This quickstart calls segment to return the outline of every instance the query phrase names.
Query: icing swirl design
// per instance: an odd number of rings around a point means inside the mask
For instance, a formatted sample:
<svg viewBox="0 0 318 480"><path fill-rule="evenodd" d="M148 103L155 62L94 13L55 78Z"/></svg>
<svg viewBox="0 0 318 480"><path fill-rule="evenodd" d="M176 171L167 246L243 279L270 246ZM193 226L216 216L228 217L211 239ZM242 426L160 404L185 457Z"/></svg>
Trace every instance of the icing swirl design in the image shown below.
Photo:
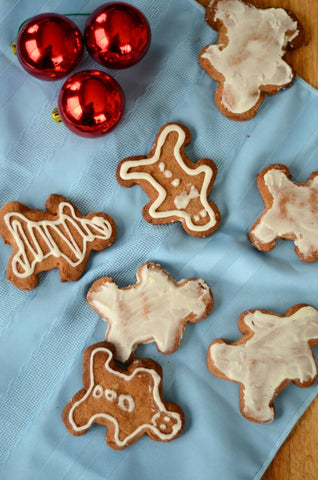
<svg viewBox="0 0 318 480"><path fill-rule="evenodd" d="M72 204L62 197L55 195L51 195L47 203L47 212L41 212L37 210L31 210L17 202L12 202L4 206L0 211L1 230L5 241L15 247L10 262L10 274L20 288L27 287L33 276L33 282L37 283L36 275L41 271L56 267L60 268L62 280L72 280L80 277L91 249L100 250L110 245L115 237L115 224L110 217L102 213L95 213L83 218Z"/></svg>

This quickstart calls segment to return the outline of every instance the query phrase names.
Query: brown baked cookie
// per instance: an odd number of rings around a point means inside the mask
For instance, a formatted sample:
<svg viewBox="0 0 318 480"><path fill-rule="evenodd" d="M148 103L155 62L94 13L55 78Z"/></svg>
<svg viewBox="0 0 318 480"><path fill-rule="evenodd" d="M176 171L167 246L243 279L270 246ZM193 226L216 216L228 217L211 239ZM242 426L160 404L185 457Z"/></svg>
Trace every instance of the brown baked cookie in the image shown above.
<svg viewBox="0 0 318 480"><path fill-rule="evenodd" d="M191 141L191 133L185 126L175 123L168 123L159 130L154 144L149 154L145 156L136 156L123 159L119 164L117 170L117 180L122 186L129 187L135 184L139 184L151 200L143 209L143 215L146 221L153 224L167 224L180 221L184 229L188 234L198 237L206 237L210 235L218 228L221 219L218 207L207 198L216 178L217 168L213 161L208 159L201 159L196 164L192 163L185 153L184 146Z"/></svg>
<svg viewBox="0 0 318 480"><path fill-rule="evenodd" d="M215 103L220 112L229 118L235 120L248 120L255 116L260 105L266 93L272 95L292 84L294 77L292 69L283 58L287 49L297 48L304 42L304 33L303 28L295 16L291 13L281 8L271 8L261 9L257 8L250 2L243 0L216 0L208 5L206 12L206 21L214 29L218 31L218 40L216 44L204 47L199 54L199 62L202 68L219 84L215 93Z"/></svg>
<svg viewBox="0 0 318 480"><path fill-rule="evenodd" d="M114 361L115 349L110 343L100 342L87 348L84 353L83 362L83 382L84 388L78 392L66 406L63 411L62 418L67 428L72 435L79 436L85 434L94 422L107 427L106 440L107 444L114 449L121 450L138 440L143 434L147 434L151 439L164 442L172 441L181 434L184 426L184 415L180 407L173 403L162 401L162 370L159 364L149 359L142 359L136 360L123 371Z"/></svg>
<svg viewBox="0 0 318 480"><path fill-rule="evenodd" d="M313 307L306 305L295 305L288 310L284 316L265 310L248 310L241 314L238 324L243 336L231 345L224 339L217 339L210 344L207 356L208 367L212 374L223 379L239 383L240 387L240 407L242 415L249 420L260 423L269 423L274 419L275 411L273 404L273 400L288 383L292 381L299 387L308 387L314 384L317 377L317 365L311 348L318 343L318 311Z"/></svg>
<svg viewBox="0 0 318 480"><path fill-rule="evenodd" d="M159 265L152 263L146 263L137 268L137 283L127 287L119 288L111 277L104 277L94 282L87 295L87 300L89 304L108 324L106 339L116 347L117 359L123 362L129 362L133 357L137 345L151 342L155 342L158 349L161 353L170 354L179 347L187 322L195 323L201 321L211 312L214 303L211 290L203 279L190 278L175 282L169 274Z"/></svg>
<svg viewBox="0 0 318 480"><path fill-rule="evenodd" d="M105 249L113 243L116 237L116 225L111 217L103 213L92 213L83 217L73 204L60 195L51 194L46 203L46 211L35 210L15 201L5 204L0 211L0 233L6 244L13 246L13 252L8 263L7 278L17 287L23 290L33 289L39 282L38 273L59 267L62 282L77 280L83 273L91 251L97 251Z"/></svg>
<svg viewBox="0 0 318 480"><path fill-rule="evenodd" d="M288 239L294 241L296 253L303 262L312 262L318 259L318 172L313 172L306 183L297 183L290 180L290 173L286 165L272 164L257 175L257 185L266 208L249 231L249 237L254 246L261 251L271 251L279 238Z"/></svg>

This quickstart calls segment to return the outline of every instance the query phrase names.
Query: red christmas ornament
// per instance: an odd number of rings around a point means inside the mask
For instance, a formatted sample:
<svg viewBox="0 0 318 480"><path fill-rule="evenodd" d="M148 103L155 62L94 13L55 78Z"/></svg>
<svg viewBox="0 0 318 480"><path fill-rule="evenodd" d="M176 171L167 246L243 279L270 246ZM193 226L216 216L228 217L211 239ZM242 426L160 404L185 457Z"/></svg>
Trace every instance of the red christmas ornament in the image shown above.
<svg viewBox="0 0 318 480"><path fill-rule="evenodd" d="M70 20L64 16L53 13L47 13L38 15L25 22L19 32L16 44L16 48L17 56L22 66L27 72L36 77L43 80L57 80L67 75L78 65L83 53L83 39L80 31L76 25Z"/></svg>
<svg viewBox="0 0 318 480"><path fill-rule="evenodd" d="M129 67L139 62L146 53L150 45L151 37L151 31L147 20L143 14L136 8L125 3L118 2L114 2L103 5L95 10L88 20L85 29L84 35L87 51L98 63L109 68L120 69Z"/></svg>
<svg viewBox="0 0 318 480"><path fill-rule="evenodd" d="M95 70L89 70L76 73L69 78L63 85L59 95L58 104L58 108L60 116L65 125L76 134L88 137L95 137L100 136L110 131L119 121L123 115L125 104L125 100L123 92L118 83L110 76L104 72Z"/></svg>

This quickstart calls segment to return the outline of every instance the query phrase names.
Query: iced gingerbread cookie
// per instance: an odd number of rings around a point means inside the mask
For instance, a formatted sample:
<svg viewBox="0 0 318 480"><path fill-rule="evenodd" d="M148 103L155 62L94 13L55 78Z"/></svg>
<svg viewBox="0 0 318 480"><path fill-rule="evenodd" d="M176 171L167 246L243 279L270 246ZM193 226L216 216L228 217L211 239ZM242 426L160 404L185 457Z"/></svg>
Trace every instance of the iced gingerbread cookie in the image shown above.
<svg viewBox="0 0 318 480"><path fill-rule="evenodd" d="M202 68L219 84L215 93L215 103L220 112L229 118L235 120L248 120L256 115L258 109L266 93L272 95L293 83L294 74L291 68L283 58L287 49L298 48L304 41L303 28L295 16L281 8L274 8L258 9L248 1L240 0L212 0L206 10L206 21L214 29L218 31L218 44L205 46L199 54L199 62Z"/></svg>
<svg viewBox="0 0 318 480"><path fill-rule="evenodd" d="M180 221L184 229L188 234L198 237L206 237L210 235L218 228L221 219L218 207L207 198L216 178L217 168L213 161L208 159L201 159L196 164L192 163L185 153L184 146L190 142L191 138L190 132L185 126L175 123L165 124L159 131L154 144L149 154L145 156L138 156L126 158L119 163L117 171L117 180L122 186L129 187L135 184L139 184L151 200L143 209L143 215L146 221L153 224L167 224Z"/></svg>
<svg viewBox="0 0 318 480"><path fill-rule="evenodd" d="M264 169L257 177L257 184L265 206L264 211L251 228L249 232L249 237L254 246L261 251L271 251L275 246L278 238L288 239L294 241L296 253L303 262L312 262L318 259L318 172L313 172L310 176L308 182L303 184L290 181L290 172L286 166L279 164L274 164Z"/></svg>
<svg viewBox="0 0 318 480"><path fill-rule="evenodd" d="M159 265L152 263L145 263L136 271L137 283L127 287L119 288L112 278L106 277L97 280L90 289L87 296L88 303L108 324L106 340L114 344L117 352L117 359L124 363L132 359L137 345L143 343L155 342L159 352L168 354L173 352L179 347L187 322L195 323L203 319L211 312L214 305L212 291L203 279L187 279L175 282L169 274Z"/></svg>
<svg viewBox="0 0 318 480"><path fill-rule="evenodd" d="M120 369L114 360L115 354L114 347L105 341L91 346L85 350L83 360L83 382L84 388L78 392L66 406L63 411L62 418L67 428L72 435L79 436L85 434L94 422L108 428L106 435L106 441L109 446L120 451L136 441L144 434L147 434L151 439L164 442L172 441L181 434L184 426L184 415L180 407L173 403L162 401L162 371L160 365L149 359L136 360L124 370Z"/></svg>
<svg viewBox="0 0 318 480"><path fill-rule="evenodd" d="M35 209L30 209L26 206L18 202L11 202L4 205L0 211L0 233L6 244L13 246L13 252L8 263L7 278L17 287L23 290L33 289L39 282L38 276L40 272L47 271L59 267L61 281L73 281L78 279L83 273L91 251L94 250L99 251L107 248L114 242L116 235L116 225L111 217L103 213L92 213L83 217L73 204L60 195L53 194L47 199L45 212Z"/></svg>
<svg viewBox="0 0 318 480"><path fill-rule="evenodd" d="M224 339L218 339L211 343L208 350L207 359L208 367L213 374L223 379L239 383L240 387L240 407L242 415L253 422L266 423L273 421L275 414L273 400L284 387L292 380L298 387L308 387L314 384L317 377L317 366L312 349L313 345L318 344L318 311L313 307L306 305L295 305L288 310L284 316L263 310L250 310L243 313L239 318L238 324L243 336L231 345Z"/></svg>

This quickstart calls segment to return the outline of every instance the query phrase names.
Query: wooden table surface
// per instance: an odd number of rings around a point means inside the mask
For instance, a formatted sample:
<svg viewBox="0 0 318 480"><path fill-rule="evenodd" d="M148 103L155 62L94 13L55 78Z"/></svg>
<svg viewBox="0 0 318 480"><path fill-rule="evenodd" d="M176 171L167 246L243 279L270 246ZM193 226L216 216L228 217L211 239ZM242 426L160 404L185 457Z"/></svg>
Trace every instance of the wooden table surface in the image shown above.
<svg viewBox="0 0 318 480"><path fill-rule="evenodd" d="M316 397L312 404L298 422L287 439L278 452L272 463L265 474L262 480L318 480L318 397ZM256 7L281 7L292 11L298 18L304 27L305 31L305 41L303 46L296 50L287 52L286 59L293 68L297 74L313 86L318 89L318 0L250 0ZM196 0L204 6L207 6L210 0Z"/></svg>

